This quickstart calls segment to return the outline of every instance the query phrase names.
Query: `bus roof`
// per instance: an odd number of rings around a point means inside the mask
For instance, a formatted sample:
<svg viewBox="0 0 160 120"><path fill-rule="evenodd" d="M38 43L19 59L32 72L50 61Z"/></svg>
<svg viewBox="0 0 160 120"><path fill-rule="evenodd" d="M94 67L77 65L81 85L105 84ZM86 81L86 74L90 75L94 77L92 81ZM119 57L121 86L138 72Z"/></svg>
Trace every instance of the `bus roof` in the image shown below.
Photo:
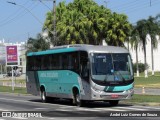
<svg viewBox="0 0 160 120"><path fill-rule="evenodd" d="M78 44L74 44L76 45L70 45L58 46L51 49L45 51L33 52L28 53L27 56L42 55L48 54L63 53L67 52L82 51L87 51L88 53L92 52L107 53L128 53L130 52L126 49L121 47L114 46L110 46L94 45Z"/></svg>

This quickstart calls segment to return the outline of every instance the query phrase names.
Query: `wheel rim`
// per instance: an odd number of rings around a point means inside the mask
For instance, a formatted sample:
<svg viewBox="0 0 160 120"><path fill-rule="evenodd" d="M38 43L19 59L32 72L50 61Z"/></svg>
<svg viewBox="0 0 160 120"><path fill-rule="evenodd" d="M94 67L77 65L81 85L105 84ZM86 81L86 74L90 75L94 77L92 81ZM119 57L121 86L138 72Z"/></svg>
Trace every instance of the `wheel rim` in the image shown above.
<svg viewBox="0 0 160 120"><path fill-rule="evenodd" d="M45 93L46 92L42 91L42 101L45 101L46 97L45 98Z"/></svg>
<svg viewBox="0 0 160 120"><path fill-rule="evenodd" d="M77 94L76 97L76 102L77 106L81 106L81 102L79 94Z"/></svg>

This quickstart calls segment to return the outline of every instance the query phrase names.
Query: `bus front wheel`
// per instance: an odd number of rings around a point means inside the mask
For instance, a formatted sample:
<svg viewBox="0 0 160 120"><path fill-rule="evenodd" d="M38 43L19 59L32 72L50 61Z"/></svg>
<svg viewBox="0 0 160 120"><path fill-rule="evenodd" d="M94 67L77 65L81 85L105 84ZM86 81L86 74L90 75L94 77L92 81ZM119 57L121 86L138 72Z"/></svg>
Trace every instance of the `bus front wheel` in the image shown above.
<svg viewBox="0 0 160 120"><path fill-rule="evenodd" d="M78 92L75 96L75 102L78 107L82 107L84 105L84 101L80 99L80 94Z"/></svg>

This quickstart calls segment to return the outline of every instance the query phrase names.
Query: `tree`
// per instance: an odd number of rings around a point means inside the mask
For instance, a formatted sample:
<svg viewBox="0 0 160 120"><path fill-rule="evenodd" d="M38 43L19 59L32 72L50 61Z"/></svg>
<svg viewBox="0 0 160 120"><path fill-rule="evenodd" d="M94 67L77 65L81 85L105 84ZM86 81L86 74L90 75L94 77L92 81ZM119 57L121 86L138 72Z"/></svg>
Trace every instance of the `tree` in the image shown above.
<svg viewBox="0 0 160 120"><path fill-rule="evenodd" d="M133 26L133 29L131 35L130 43L132 48L135 49L136 53L136 64L137 76L139 76L139 72L138 59L138 47L140 43L140 36L137 29L137 26Z"/></svg>
<svg viewBox="0 0 160 120"><path fill-rule="evenodd" d="M143 19L144 20L139 20L137 23L137 30L139 34L140 40L141 43L142 41L142 48L144 53L144 57L145 71L145 77L148 77L147 68L146 53L146 46L147 40L146 42L146 37L148 33L147 20Z"/></svg>
<svg viewBox="0 0 160 120"><path fill-rule="evenodd" d="M131 30L131 24L129 24L127 20L127 16L122 14L113 13L110 20L109 21L110 25L109 23L109 29L107 33L108 33L108 39L109 39L108 43L109 45L120 46L124 46L124 43L128 38L130 34Z"/></svg>
<svg viewBox="0 0 160 120"><path fill-rule="evenodd" d="M152 68L152 75L154 75L154 54L153 56L154 52L153 54L153 49L156 49L157 48L157 44L158 42L156 37L160 32L159 33L160 29L160 26L159 26L157 21L156 18L150 16L147 21L148 31L149 36L150 34L151 44L151 54Z"/></svg>
<svg viewBox="0 0 160 120"><path fill-rule="evenodd" d="M101 44L104 38L109 45L119 46L123 46L123 43L128 36L130 32L131 26L128 21L126 16L122 14L113 13L108 9L103 6L100 6L97 4L92 0L74 0L73 3L65 4L65 2L60 2L56 9L56 16L57 21L56 26L57 34L58 38L57 45L68 44L92 44L97 45ZM43 28L44 30L48 29L53 32L53 21L52 23L53 18L52 13L48 11L45 23ZM50 39L53 35L50 33L50 35L49 33ZM52 41L53 45L54 44L56 43Z"/></svg>
<svg viewBox="0 0 160 120"><path fill-rule="evenodd" d="M43 38L43 37L40 33L39 35L38 33L37 38L29 38L27 42L27 52L36 52L49 49L50 47L50 43L44 39Z"/></svg>

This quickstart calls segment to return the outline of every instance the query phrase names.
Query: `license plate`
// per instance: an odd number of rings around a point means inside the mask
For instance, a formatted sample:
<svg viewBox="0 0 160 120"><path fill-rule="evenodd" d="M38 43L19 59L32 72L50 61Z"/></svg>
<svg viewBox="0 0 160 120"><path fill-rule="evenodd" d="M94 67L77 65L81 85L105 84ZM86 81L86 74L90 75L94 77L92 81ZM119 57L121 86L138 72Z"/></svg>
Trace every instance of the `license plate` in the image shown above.
<svg viewBox="0 0 160 120"><path fill-rule="evenodd" d="M120 97L116 94L112 94L111 97L111 98L115 98L113 99Z"/></svg>

